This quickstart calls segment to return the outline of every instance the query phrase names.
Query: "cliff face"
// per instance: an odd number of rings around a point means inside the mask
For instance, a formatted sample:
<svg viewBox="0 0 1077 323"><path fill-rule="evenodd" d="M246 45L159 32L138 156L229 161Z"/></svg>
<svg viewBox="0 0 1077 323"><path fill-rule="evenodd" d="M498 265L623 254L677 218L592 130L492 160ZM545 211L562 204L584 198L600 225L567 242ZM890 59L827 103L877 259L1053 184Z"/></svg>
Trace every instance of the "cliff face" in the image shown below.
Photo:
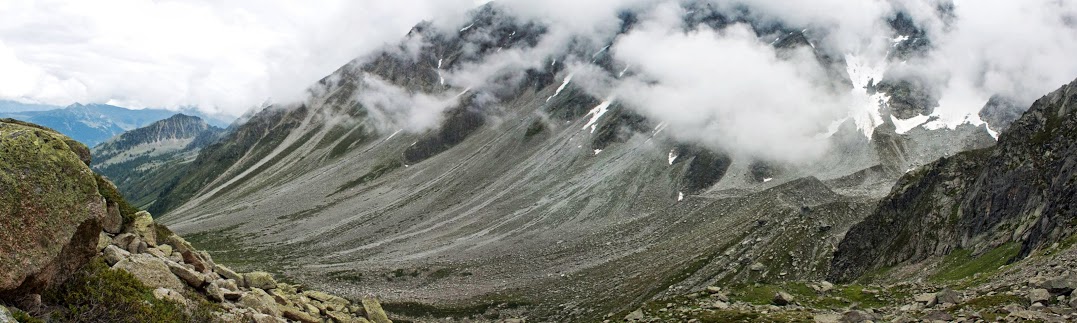
<svg viewBox="0 0 1077 323"><path fill-rule="evenodd" d="M1017 258L1026 257L1031 251L1072 235L1077 229L1073 226L1077 213L1077 185L1077 110L1077 80L1040 99L1001 136L997 146L945 158L905 175L872 215L850 230L835 253L831 278L843 281L854 279L872 269L914 262L960 249L983 252L1010 241L1020 242L1021 248Z"/></svg>
<svg viewBox="0 0 1077 323"><path fill-rule="evenodd" d="M50 129L9 119L0 119L0 220L0 300L35 293L64 280L69 273L83 264L93 255L98 234L101 230L100 220L107 216L105 200L99 192L94 174L88 166L89 154L86 147Z"/></svg>

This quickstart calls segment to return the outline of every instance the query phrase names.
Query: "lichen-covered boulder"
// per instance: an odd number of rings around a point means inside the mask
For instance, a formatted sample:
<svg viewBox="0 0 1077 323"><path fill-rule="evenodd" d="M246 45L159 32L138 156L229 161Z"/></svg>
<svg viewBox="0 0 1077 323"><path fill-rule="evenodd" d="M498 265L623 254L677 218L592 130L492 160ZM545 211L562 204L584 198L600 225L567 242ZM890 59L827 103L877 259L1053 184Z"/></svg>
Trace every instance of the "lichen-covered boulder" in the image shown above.
<svg viewBox="0 0 1077 323"><path fill-rule="evenodd" d="M144 284L151 287L162 287L173 290L182 290L186 284L174 275L164 261L152 256L143 254L135 254L128 258L121 260L113 266L113 269L125 270L133 275L133 276Z"/></svg>
<svg viewBox="0 0 1077 323"><path fill-rule="evenodd" d="M134 216L126 231L137 235L150 246L157 246L156 232L153 218L148 212L142 211L138 211Z"/></svg>
<svg viewBox="0 0 1077 323"><path fill-rule="evenodd" d="M9 119L0 119L0 220L0 269L0 299L7 299L21 295L40 293L44 289L64 281L95 254L101 228L99 220L105 213L105 200L98 191L96 177L79 154L85 147L50 129Z"/></svg>
<svg viewBox="0 0 1077 323"><path fill-rule="evenodd" d="M274 279L271 274L264 272L253 272L244 274L244 279L248 287L264 289L265 290L277 288L277 283Z"/></svg>

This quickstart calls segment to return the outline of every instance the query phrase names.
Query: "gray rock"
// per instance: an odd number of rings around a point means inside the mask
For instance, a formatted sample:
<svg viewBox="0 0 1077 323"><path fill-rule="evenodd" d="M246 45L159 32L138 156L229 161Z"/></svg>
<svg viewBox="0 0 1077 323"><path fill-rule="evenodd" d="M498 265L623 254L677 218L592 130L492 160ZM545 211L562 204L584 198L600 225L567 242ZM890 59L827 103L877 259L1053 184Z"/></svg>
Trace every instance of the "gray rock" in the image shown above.
<svg viewBox="0 0 1077 323"><path fill-rule="evenodd" d="M162 252L165 256L165 258L167 258L172 254L173 250L173 249L170 245L164 244L159 244L156 248Z"/></svg>
<svg viewBox="0 0 1077 323"><path fill-rule="evenodd" d="M223 292L221 288L215 283L210 283L206 285L205 292L207 298L213 301L219 302L223 302L225 300Z"/></svg>
<svg viewBox="0 0 1077 323"><path fill-rule="evenodd" d="M258 288L266 290L271 289L277 288L277 282L273 278L271 274L264 272L251 272L243 275L244 280L247 286L251 288Z"/></svg>
<svg viewBox="0 0 1077 323"><path fill-rule="evenodd" d="M295 321L306 323L319 323L322 321L320 319L316 318L309 314L305 312L295 308L287 307L282 310L282 314L284 318Z"/></svg>
<svg viewBox="0 0 1077 323"><path fill-rule="evenodd" d="M1049 300L1050 300L1051 296L1050 292L1046 289L1034 289L1030 291L1028 296L1031 303L1035 304L1036 303L1048 304Z"/></svg>
<svg viewBox="0 0 1077 323"><path fill-rule="evenodd" d="M956 292L950 289L944 289L936 294L937 303L944 304L958 304L962 302L962 298L961 294Z"/></svg>
<svg viewBox="0 0 1077 323"><path fill-rule="evenodd" d="M877 319L874 315L862 311L855 310L844 313L839 322L846 323L858 323L862 322L873 321Z"/></svg>
<svg viewBox="0 0 1077 323"><path fill-rule="evenodd" d="M123 219L117 203L107 203L107 209L100 219L103 231L113 234L121 233L123 223Z"/></svg>
<svg viewBox="0 0 1077 323"><path fill-rule="evenodd" d="M202 287L205 282L205 278L202 274L187 268L182 265L168 261L167 265L169 270L177 277L183 280L189 285L193 287L198 288Z"/></svg>
<svg viewBox="0 0 1077 323"><path fill-rule="evenodd" d="M119 248L114 245L110 245L105 247L103 251L103 257L106 262L109 266L113 266L122 260L128 258L131 254L127 251Z"/></svg>
<svg viewBox="0 0 1077 323"><path fill-rule="evenodd" d="M121 260L112 267L116 269L124 270L130 273L143 283L151 287L162 287L174 290L181 290L185 285L183 281L176 277L162 260L149 255L135 254L128 258Z"/></svg>
<svg viewBox="0 0 1077 323"><path fill-rule="evenodd" d="M785 306L794 303L795 299L792 295L785 292L779 291L774 296L772 303L779 306Z"/></svg>
<svg viewBox="0 0 1077 323"><path fill-rule="evenodd" d="M239 290L239 288L235 281L231 279L218 279L214 281L219 287L231 290Z"/></svg>
<svg viewBox="0 0 1077 323"><path fill-rule="evenodd" d="M1056 295L1070 295L1077 287L1077 278L1071 277L1062 277L1049 280L1045 281L1042 287L1048 290L1051 294Z"/></svg>
<svg viewBox="0 0 1077 323"><path fill-rule="evenodd" d="M122 249L127 250L130 245L133 241L137 239L136 235L129 233L124 233L114 237L112 240L112 244Z"/></svg>
<svg viewBox="0 0 1077 323"><path fill-rule="evenodd" d="M919 294L914 296L914 300L919 303L922 303L929 307L934 306L937 302L937 293L925 293L923 294Z"/></svg>
<svg viewBox="0 0 1077 323"><path fill-rule="evenodd" d="M243 285L243 277L239 274L229 268L225 266L220 264L216 264L213 271L225 278L230 279L235 281L241 285Z"/></svg>
<svg viewBox="0 0 1077 323"><path fill-rule="evenodd" d="M952 315L943 311L931 311L924 315L921 319L929 321L950 321L954 319Z"/></svg>
<svg viewBox="0 0 1077 323"><path fill-rule="evenodd" d="M242 305L255 310L264 314L279 317L281 314L273 297L271 296L263 290L258 288L253 288L250 292L243 294L239 299L238 303Z"/></svg>
<svg viewBox="0 0 1077 323"><path fill-rule="evenodd" d="M1068 305L1073 309L1077 309L1077 297L1072 297L1074 298L1071 298Z"/></svg>
<svg viewBox="0 0 1077 323"><path fill-rule="evenodd" d="M0 306L0 323L18 323L18 321L14 318L12 313L5 307L1 305Z"/></svg>
<svg viewBox="0 0 1077 323"><path fill-rule="evenodd" d="M645 316L641 308L636 310L628 314L624 319L626 321L641 321L645 319Z"/></svg>
<svg viewBox="0 0 1077 323"><path fill-rule="evenodd" d="M766 267L761 263L755 262L757 263L754 263L748 268L752 271L762 271L766 269Z"/></svg>
<svg viewBox="0 0 1077 323"><path fill-rule="evenodd" d="M223 289L222 287L222 294L224 298L225 299L231 301L236 301L240 299L243 295L243 293L238 291Z"/></svg>

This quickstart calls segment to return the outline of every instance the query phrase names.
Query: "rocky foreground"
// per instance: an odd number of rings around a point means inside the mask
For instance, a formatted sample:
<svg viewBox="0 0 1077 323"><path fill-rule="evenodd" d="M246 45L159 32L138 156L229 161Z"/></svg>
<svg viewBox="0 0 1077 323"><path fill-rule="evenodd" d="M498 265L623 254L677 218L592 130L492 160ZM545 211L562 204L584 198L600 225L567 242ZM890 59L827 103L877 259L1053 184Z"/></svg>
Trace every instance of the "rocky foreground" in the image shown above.
<svg viewBox="0 0 1077 323"><path fill-rule="evenodd" d="M209 254L199 250L164 226L155 223L151 215L130 206L111 182L90 170L91 156L87 147L48 128L8 119L0 119L0 275L0 323L19 322L365 322L385 323L391 322L376 298L366 297L355 303L340 297L277 281L266 272L238 273L213 261Z"/></svg>
<svg viewBox="0 0 1077 323"><path fill-rule="evenodd" d="M304 290L302 286L278 282L267 272L238 273L220 264L215 264L208 253L197 250L189 243L179 236L158 228L148 212L139 212L132 225L118 234L101 232L98 247L104 260L114 269L127 271L144 284L154 289L154 297L189 306L196 303L184 291L196 292L195 296L203 297L220 305L221 312L214 313L220 320L230 322L246 321L259 322L367 322L384 323L391 322L375 298L364 298L360 304L355 304L346 299L318 291Z"/></svg>
<svg viewBox="0 0 1077 323"><path fill-rule="evenodd" d="M994 268L981 268L982 258L956 264L954 268L917 268L920 273L935 272L916 282L836 285L828 282L812 282L746 285L725 287L709 287L705 290L673 298L648 303L616 321L639 322L916 322L1072 322L1077 320L1077 248L1072 248L1073 238L1068 245L1056 246L1019 262ZM898 277L873 277L875 281L894 280ZM965 277L951 277L955 273Z"/></svg>

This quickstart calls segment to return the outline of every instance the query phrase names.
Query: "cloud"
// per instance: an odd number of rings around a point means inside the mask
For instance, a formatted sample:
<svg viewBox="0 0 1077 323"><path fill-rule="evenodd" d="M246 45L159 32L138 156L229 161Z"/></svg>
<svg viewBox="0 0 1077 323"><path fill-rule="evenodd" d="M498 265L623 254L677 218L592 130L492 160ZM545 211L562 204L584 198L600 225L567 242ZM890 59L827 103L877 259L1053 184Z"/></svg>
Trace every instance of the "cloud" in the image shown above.
<svg viewBox="0 0 1077 323"><path fill-rule="evenodd" d="M9 0L0 4L0 65L6 70L0 77L0 98L64 105L76 102L106 102L135 107L173 107L195 105L206 111L237 115L270 99L277 101L299 101L307 87L350 60L382 48L384 44L398 41L416 22L436 16L446 20L458 19L476 3L471 0L436 0L366 1L326 0L316 4L281 0L269 1L241 0L237 1L107 0L89 2L72 0Z"/></svg>
<svg viewBox="0 0 1077 323"><path fill-rule="evenodd" d="M797 161L816 157L827 149L827 140L818 138L832 122L849 114L849 105L845 97L828 90L829 81L825 72L809 50L803 49L794 52L789 59L781 59L773 47L760 41L758 36L746 25L735 25L719 31L704 27L686 32L681 27L679 14L675 8L668 8L617 41L612 48L615 59L630 63L637 76L615 84L612 93L617 99L654 120L664 123L675 136L738 154L784 161Z"/></svg>

